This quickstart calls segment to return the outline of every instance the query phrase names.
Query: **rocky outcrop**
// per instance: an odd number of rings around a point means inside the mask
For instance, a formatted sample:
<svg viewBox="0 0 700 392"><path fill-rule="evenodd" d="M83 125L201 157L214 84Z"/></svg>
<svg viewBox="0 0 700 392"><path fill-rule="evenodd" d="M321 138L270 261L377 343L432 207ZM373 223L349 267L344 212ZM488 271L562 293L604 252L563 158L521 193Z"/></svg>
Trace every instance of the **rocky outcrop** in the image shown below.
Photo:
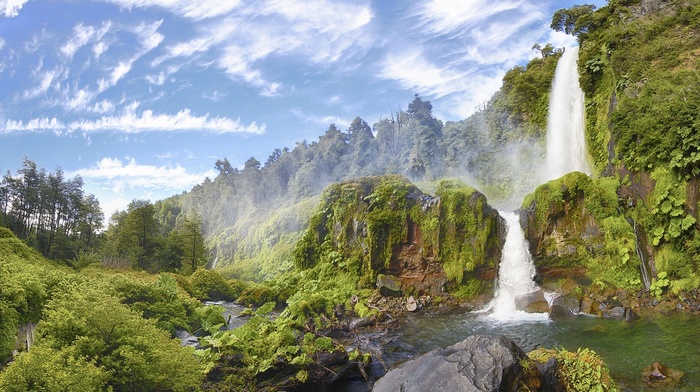
<svg viewBox="0 0 700 392"><path fill-rule="evenodd" d="M523 360L528 357L513 341L503 336L475 335L444 349L437 349L404 363L393 369L375 383L373 392L449 391L515 391L524 386L530 386L532 391L540 387L540 375L536 368L528 369L523 368Z"/></svg>
<svg viewBox="0 0 700 392"><path fill-rule="evenodd" d="M500 260L504 225L496 210L489 206L484 195L463 183L455 180L444 180L438 183L435 196L427 195L402 176L378 176L360 178L331 185L324 191L318 212L311 218L308 229L294 250L295 265L303 270L319 263L347 264L354 263L362 286L376 285L384 295L437 294L467 284L474 295L487 294L492 287Z"/></svg>
<svg viewBox="0 0 700 392"><path fill-rule="evenodd" d="M640 262L634 225L629 223L620 209L621 200L617 192L620 183L614 178L591 179L583 173L573 172L538 187L535 192L525 198L521 211L521 222L532 253L538 275L543 278L572 278L584 286L598 280L617 287L636 289L640 278Z"/></svg>

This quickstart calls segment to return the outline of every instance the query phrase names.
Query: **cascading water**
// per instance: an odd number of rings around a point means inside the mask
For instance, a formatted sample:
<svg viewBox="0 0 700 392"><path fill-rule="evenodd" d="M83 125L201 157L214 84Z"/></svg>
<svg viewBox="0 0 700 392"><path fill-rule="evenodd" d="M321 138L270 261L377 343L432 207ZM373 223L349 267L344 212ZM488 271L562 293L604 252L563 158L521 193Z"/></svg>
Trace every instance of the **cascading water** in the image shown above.
<svg viewBox="0 0 700 392"><path fill-rule="evenodd" d="M517 296L533 292L538 289L533 279L536 273L535 267L530 254L528 245L519 222L519 215L515 212L499 212L506 224L506 237L499 269L499 276L494 298L487 309L490 313L487 317L497 321L536 320L547 319L547 314L529 314L517 310L515 300Z"/></svg>
<svg viewBox="0 0 700 392"><path fill-rule="evenodd" d="M546 145L546 159L547 167L544 173L544 180L547 181L558 178L570 172L579 171L589 175L591 173L587 158L585 138L584 119L584 94L579 85L577 65L578 53L578 47L565 49L557 65L550 95L550 101L547 128Z"/></svg>
<svg viewBox="0 0 700 392"><path fill-rule="evenodd" d="M577 171L590 175L586 150L584 120L584 94L579 85L577 64L578 54L578 47L566 49L557 65L551 91L547 129L546 150L546 168L543 180L547 181L558 178L570 172ZM543 314L529 314L517 310L515 300L517 296L533 292L538 289L533 279L536 271L516 213L503 213L499 212L506 222L507 232L500 265L498 283L494 298L486 310L491 312L487 317L499 321L542 320Z"/></svg>

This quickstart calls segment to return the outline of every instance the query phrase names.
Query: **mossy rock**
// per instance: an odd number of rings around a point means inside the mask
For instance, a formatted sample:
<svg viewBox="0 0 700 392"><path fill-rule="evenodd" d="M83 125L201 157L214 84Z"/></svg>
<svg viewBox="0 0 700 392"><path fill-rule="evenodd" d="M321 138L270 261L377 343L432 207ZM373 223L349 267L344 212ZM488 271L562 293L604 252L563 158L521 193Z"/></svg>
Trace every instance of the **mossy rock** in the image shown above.
<svg viewBox="0 0 700 392"><path fill-rule="evenodd" d="M297 268L303 270L319 265L327 265L358 277L358 281L365 285L373 284L379 274L392 275L409 282L417 276L430 275L442 280L447 279L450 287L466 284L468 279L492 275L484 272L497 269L501 254L503 225L497 211L490 207L484 195L459 180L443 180L437 183L435 196L427 195L401 175L363 177L330 185L323 193L317 212L311 217L308 228L294 248L294 261ZM468 283L473 294L482 294L485 285ZM404 287L405 290L422 291L422 287Z"/></svg>
<svg viewBox="0 0 700 392"><path fill-rule="evenodd" d="M574 172L542 185L524 199L521 212L521 219L539 275L546 279L550 277L580 279L582 275L593 281L628 289L639 289L641 282L639 271L640 260L636 250L637 237L633 226L624 214L617 192L620 182L615 178L592 179L582 173Z"/></svg>

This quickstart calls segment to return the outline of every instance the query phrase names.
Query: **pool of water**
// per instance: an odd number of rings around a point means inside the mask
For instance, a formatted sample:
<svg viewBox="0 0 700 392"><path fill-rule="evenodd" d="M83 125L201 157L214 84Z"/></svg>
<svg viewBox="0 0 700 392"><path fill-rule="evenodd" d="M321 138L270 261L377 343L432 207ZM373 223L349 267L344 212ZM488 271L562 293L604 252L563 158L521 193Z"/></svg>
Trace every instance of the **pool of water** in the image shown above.
<svg viewBox="0 0 700 392"><path fill-rule="evenodd" d="M413 315L400 327L376 337L377 345L381 347L381 359L383 363L373 366L389 368L399 363L436 348L446 347L474 334L500 334L511 338L526 352L539 347L554 348L560 347L572 351L580 347L587 347L599 354L608 365L615 380L626 389L634 391L661 390L648 388L641 380L642 369L657 360L667 366L685 372L684 380L680 387L662 389L666 391L700 391L700 316L666 316L630 322L583 316L554 321L538 318L525 321L496 322L478 314L465 313L427 317L420 315ZM358 391L363 389L359 383L352 390Z"/></svg>

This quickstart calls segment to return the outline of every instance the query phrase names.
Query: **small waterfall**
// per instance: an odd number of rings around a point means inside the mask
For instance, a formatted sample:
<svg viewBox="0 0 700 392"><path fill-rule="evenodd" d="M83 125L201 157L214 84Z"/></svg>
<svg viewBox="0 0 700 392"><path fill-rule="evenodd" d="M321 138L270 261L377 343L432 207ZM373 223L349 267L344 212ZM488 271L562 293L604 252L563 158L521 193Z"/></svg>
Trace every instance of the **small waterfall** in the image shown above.
<svg viewBox="0 0 700 392"><path fill-rule="evenodd" d="M642 282L646 290L650 289L651 282L647 265L644 254L641 247L640 242L640 236L636 222L631 218L626 218L628 222L632 225L635 235L635 240L636 252L640 260L640 274L642 278Z"/></svg>
<svg viewBox="0 0 700 392"><path fill-rule="evenodd" d="M550 95L550 99L546 139L546 157L547 167L544 174L546 181L558 178L570 172L577 171L590 175L591 171L587 159L584 122L584 94L579 85L577 64L578 54L578 47L565 49L557 65Z"/></svg>
<svg viewBox="0 0 700 392"><path fill-rule="evenodd" d="M533 278L537 273L529 251L529 247L519 221L519 216L515 211L506 213L498 211L506 224L506 237L499 269L499 276L494 298L486 310L492 312L486 317L498 321L518 321L547 319L547 314L530 314L516 310L515 297L538 290Z"/></svg>

